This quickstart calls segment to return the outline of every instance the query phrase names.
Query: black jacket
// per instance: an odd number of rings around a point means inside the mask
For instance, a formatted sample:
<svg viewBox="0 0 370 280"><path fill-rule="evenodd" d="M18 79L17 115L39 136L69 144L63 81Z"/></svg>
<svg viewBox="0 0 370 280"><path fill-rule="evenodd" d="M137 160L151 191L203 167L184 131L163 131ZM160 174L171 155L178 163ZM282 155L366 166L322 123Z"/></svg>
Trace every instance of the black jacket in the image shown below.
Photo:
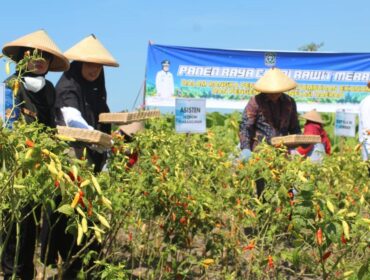
<svg viewBox="0 0 370 280"><path fill-rule="evenodd" d="M73 107L80 111L82 116L90 126L97 130L110 134L111 130L111 126L108 124L99 124L98 120L99 114L109 112L109 108L106 101L106 93L104 75L103 69L96 81L90 82L84 79L81 74L82 62L75 61L70 64L70 69L62 75L56 86L56 101L57 123L61 125L65 125L60 109L63 107Z"/></svg>
<svg viewBox="0 0 370 280"><path fill-rule="evenodd" d="M25 119L26 123L31 123L37 121L49 127L56 127L55 118L55 111L54 107L56 96L55 89L53 85L50 81L46 80L46 84L40 91L35 93L26 89L21 82L19 88L16 98L16 104L22 103L20 106L21 113L22 113ZM5 82L7 84L11 79L16 78L15 74L8 78Z"/></svg>

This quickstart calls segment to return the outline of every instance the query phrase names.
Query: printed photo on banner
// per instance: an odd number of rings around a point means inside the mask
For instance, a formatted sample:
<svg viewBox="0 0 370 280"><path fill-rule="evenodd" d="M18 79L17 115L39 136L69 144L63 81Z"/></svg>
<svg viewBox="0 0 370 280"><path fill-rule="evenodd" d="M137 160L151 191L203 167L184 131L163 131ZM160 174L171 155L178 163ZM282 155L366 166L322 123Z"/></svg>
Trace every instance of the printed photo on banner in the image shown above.
<svg viewBox="0 0 370 280"><path fill-rule="evenodd" d="M174 81L172 73L168 70L170 70L170 61L166 59L161 62L161 70L157 72L155 82L156 94L158 97L165 98L169 98L174 96Z"/></svg>

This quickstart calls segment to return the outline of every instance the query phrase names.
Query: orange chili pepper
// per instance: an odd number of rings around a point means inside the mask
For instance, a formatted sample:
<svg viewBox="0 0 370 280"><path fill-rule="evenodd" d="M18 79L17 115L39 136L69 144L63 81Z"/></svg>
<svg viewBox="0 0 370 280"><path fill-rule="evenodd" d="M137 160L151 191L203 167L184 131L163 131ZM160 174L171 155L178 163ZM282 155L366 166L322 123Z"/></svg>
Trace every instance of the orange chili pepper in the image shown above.
<svg viewBox="0 0 370 280"><path fill-rule="evenodd" d="M75 196L71 204L71 207L74 208L75 208L78 203L80 199L80 194L78 191L75 195Z"/></svg>
<svg viewBox="0 0 370 280"><path fill-rule="evenodd" d="M322 235L323 233L321 228L319 228L316 233L316 240L318 245L321 246L323 243L323 237Z"/></svg>
<svg viewBox="0 0 370 280"><path fill-rule="evenodd" d="M243 250L244 252L250 250L254 249L255 247L254 241L251 241L248 245L243 247Z"/></svg>
<svg viewBox="0 0 370 280"><path fill-rule="evenodd" d="M87 213L89 217L92 216L93 212L93 208L92 205L91 200L88 200L88 209Z"/></svg>
<svg viewBox="0 0 370 280"><path fill-rule="evenodd" d="M25 141L26 146L30 147L30 148L34 147L34 142L32 140L28 139L26 139L26 143Z"/></svg>

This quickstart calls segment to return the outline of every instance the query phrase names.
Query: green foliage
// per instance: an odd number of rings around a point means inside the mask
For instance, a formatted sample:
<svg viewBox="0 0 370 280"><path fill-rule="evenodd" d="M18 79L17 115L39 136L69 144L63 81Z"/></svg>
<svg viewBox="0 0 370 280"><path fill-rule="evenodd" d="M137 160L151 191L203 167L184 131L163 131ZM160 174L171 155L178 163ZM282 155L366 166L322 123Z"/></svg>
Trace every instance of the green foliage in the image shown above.
<svg viewBox="0 0 370 280"><path fill-rule="evenodd" d="M284 147L275 148L262 143L247 163L238 161L238 129L241 113L226 115L212 113L207 116L208 133L204 134L185 135L174 133L174 116L165 116L147 123L146 130L136 135L133 142L128 142L116 134L106 170L95 176L84 160L70 158L66 152L67 144L55 137L52 131L36 125L26 126L21 124L12 131L2 128L0 136L1 153L0 192L2 196L0 211L11 211L19 217L20 205L16 202L51 205L57 195L62 195L62 202L52 208L69 216L69 230L78 237L85 218L89 227L82 235L81 245L86 245L92 238L101 239L102 252L82 251L80 256L90 259L94 257L96 261L92 268L84 267L83 271L98 279L268 279L304 278L341 279L348 277L366 278L368 274L369 249L369 190L368 167L349 140L340 144L332 156L328 157L319 165L301 157L289 155ZM79 202L72 204L81 189L84 193L83 200L85 207ZM323 115L327 127L333 123L332 115ZM129 155L136 152L140 155L138 160L134 165ZM261 183L265 188L260 198L255 194ZM25 144L27 139L32 140L33 146ZM293 196L288 192L293 189L298 192ZM323 237L318 238L319 228ZM53 186L57 179L59 186Z"/></svg>

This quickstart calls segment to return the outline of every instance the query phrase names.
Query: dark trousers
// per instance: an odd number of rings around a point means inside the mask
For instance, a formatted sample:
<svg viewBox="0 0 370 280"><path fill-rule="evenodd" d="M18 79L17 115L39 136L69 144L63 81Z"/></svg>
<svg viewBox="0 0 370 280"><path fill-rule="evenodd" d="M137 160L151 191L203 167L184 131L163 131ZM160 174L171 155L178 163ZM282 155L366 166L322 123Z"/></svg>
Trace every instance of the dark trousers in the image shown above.
<svg viewBox="0 0 370 280"><path fill-rule="evenodd" d="M79 272L82 268L82 258L77 258L71 263L71 258L81 250L82 246L76 246L76 240L73 234L66 232L66 230L68 223L68 217L62 214L53 212L49 209L44 213L43 220L43 225L41 233L41 260L46 265L57 264L58 252L66 265L68 266L63 268L63 279L76 279ZM87 249L88 250L100 251L100 246L97 242L93 242ZM56 203L60 203L61 197L56 198ZM91 264L93 264L93 259Z"/></svg>
<svg viewBox="0 0 370 280"><path fill-rule="evenodd" d="M49 209L47 209L44 214L43 219L43 225L41 233L41 260L47 265L52 264L56 264L57 258L59 253L65 263L69 263L71 257L75 255L80 251L82 247L76 245L75 237L72 234L65 232L68 224L68 217L62 214L53 212ZM106 161L107 153L103 153L101 154L88 148L87 149L87 159L89 163L94 165L94 172L97 173L101 171ZM77 275L82 267L82 258L77 258L63 271L63 279L76 279ZM85 146L78 144L74 144L70 152L70 155L77 158L83 157L83 151ZM101 247L96 241L91 244L87 250L93 250L97 252L101 251ZM55 201L55 205L59 205L61 201L61 197L57 197ZM93 264L93 261L88 266Z"/></svg>
<svg viewBox="0 0 370 280"><path fill-rule="evenodd" d="M47 210L43 217L43 226L41 232L41 261L46 265L53 265L57 264L58 252L65 263L69 263L71 257L77 253L79 249L75 244L76 242L74 237L72 234L65 232L67 227L68 218L64 215L59 213L54 213L48 210ZM63 271L63 279L76 279L78 273L82 267L82 262L80 258L78 258L69 266Z"/></svg>
<svg viewBox="0 0 370 280"><path fill-rule="evenodd" d="M265 178L260 178L256 180L256 187L257 197L261 199L262 193L263 192L265 188L266 182L264 179Z"/></svg>
<svg viewBox="0 0 370 280"><path fill-rule="evenodd" d="M2 268L5 280L11 279L13 272L13 268L15 268L15 275L23 280L34 279L35 271L33 260L36 242L36 224L35 219L39 221L41 207L37 207L32 214L32 205L27 204L21 211L23 219L20 224L19 241L19 254L17 264L15 264L16 249L17 243L17 237L16 222L12 220L10 213L5 213L5 218L4 241L9 237L5 245L1 261Z"/></svg>

